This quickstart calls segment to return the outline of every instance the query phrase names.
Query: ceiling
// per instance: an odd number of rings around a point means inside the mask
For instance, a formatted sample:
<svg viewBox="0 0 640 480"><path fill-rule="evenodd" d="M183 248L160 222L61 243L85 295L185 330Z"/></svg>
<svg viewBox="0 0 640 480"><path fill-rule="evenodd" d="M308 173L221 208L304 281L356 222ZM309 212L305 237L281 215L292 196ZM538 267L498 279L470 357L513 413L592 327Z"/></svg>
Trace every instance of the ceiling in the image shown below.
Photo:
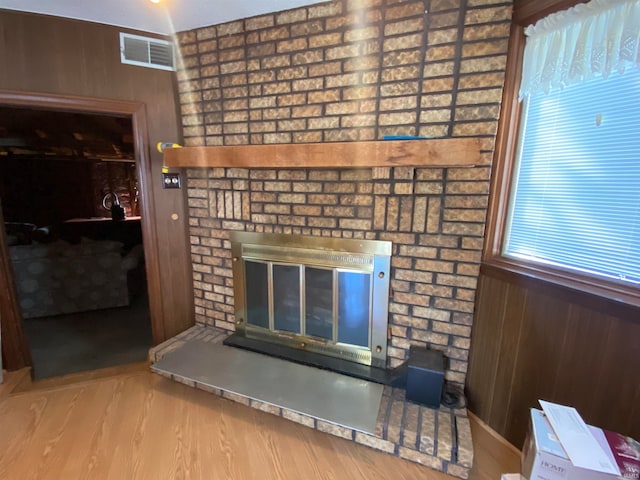
<svg viewBox="0 0 640 480"><path fill-rule="evenodd" d="M159 5L146 0L0 0L0 8L45 14L101 23L161 34L169 34L222 23L272 12L281 11L322 2L317 0L160 0Z"/></svg>

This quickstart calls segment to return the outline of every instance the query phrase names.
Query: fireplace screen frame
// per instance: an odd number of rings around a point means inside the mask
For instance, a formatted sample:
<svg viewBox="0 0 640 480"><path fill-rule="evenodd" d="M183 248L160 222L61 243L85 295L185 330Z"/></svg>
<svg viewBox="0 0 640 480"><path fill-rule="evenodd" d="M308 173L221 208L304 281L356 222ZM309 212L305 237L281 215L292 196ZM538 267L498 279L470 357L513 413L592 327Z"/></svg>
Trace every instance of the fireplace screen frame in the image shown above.
<svg viewBox="0 0 640 480"><path fill-rule="evenodd" d="M258 340L309 351L379 368L386 368L387 358L389 284L392 242L385 241L316 237L300 235L273 234L230 231L235 309L236 333ZM273 265L293 266L300 268L300 331L304 333L305 289L303 278L306 267L333 271L334 323L337 319L335 306L338 276L337 272L349 272L367 274L369 278L369 298L368 341L366 346L337 342L337 326L333 326L333 339L324 339L313 336L274 329L273 306ZM268 329L248 323L246 262L267 263L268 278L269 314Z"/></svg>

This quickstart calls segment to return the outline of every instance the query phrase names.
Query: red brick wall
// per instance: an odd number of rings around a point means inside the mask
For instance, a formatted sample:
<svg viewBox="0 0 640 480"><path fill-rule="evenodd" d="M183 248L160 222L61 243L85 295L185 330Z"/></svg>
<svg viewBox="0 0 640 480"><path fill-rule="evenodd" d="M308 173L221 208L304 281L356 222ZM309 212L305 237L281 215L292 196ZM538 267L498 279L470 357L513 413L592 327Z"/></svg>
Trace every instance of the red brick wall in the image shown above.
<svg viewBox="0 0 640 480"><path fill-rule="evenodd" d="M390 314L392 336L388 351L392 367L404 360L410 344L424 345L443 350L450 360L447 379L464 383L483 236L492 156L502 89L512 3L493 0L434 0L428 1L338 0L327 3L190 31L178 35L184 68L178 74L184 136L186 145L220 145L375 140L384 135L417 135L433 137L476 136L482 140L482 165L472 168L394 168L352 169L344 158L345 169L188 169L188 189L197 322L234 329L232 285L228 236L230 229L389 240L393 242Z"/></svg>

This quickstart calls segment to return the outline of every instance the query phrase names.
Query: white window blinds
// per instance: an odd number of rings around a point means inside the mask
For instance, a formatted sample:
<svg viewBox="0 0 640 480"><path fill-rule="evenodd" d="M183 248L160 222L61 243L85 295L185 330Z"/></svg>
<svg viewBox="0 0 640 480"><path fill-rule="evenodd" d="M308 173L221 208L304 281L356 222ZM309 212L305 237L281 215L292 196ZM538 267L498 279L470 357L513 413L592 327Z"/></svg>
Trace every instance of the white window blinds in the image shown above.
<svg viewBox="0 0 640 480"><path fill-rule="evenodd" d="M550 93L530 95L525 102L518 149L518 158L503 250L504 255L615 279L635 285L640 283L640 69L634 68L621 75L614 71L607 79L597 78Z"/></svg>

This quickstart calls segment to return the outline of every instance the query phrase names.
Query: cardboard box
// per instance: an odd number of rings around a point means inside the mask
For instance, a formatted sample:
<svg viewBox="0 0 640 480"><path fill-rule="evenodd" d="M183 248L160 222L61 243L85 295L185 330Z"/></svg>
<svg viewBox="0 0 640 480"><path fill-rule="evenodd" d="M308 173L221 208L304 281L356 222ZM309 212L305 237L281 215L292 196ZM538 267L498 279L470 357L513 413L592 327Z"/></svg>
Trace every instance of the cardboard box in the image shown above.
<svg viewBox="0 0 640 480"><path fill-rule="evenodd" d="M627 480L640 479L640 443L628 437L587 425L582 420L577 413L568 412L567 423L554 417L555 429L549 419L559 410L549 411L549 416L537 409L531 409L530 428L522 453L522 475L529 480ZM550 404L552 408L569 408ZM576 453L575 457L570 457L570 453ZM606 473L614 470L617 473Z"/></svg>

